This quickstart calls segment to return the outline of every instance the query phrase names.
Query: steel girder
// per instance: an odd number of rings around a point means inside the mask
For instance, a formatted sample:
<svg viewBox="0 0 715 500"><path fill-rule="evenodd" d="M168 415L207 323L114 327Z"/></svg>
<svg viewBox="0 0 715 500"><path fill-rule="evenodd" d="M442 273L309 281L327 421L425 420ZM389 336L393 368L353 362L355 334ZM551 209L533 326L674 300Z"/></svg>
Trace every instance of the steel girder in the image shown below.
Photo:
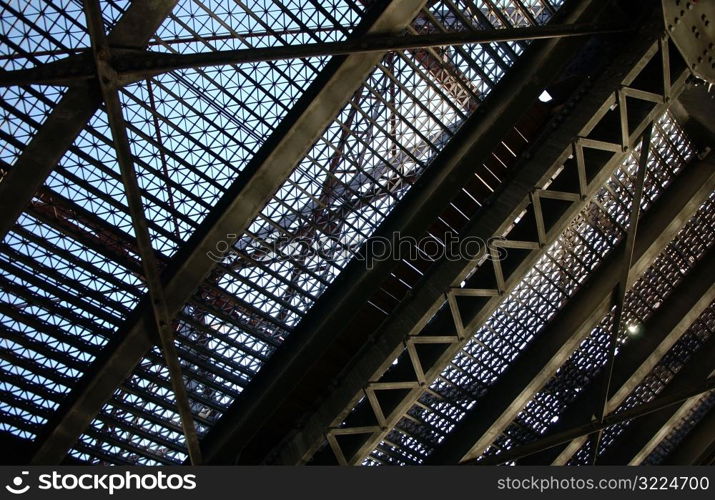
<svg viewBox="0 0 715 500"><path fill-rule="evenodd" d="M253 455L250 460L266 460L265 449L269 440L261 437L261 429L270 427L267 423L269 416L277 412L277 405L289 399L302 380L318 371L319 361L326 351L336 345L360 305L365 304L395 263L386 261L375 261L373 267L366 270L364 262L352 261L263 370L202 443L207 462L220 463L233 462L240 451L250 442L259 443L261 458ZM465 176L471 175L473 159L487 157L513 127L516 120L536 99L550 80L583 45L576 38L536 42L506 75L477 111L450 142L380 227L376 236L390 237L393 233L419 237L425 233L434 219L435 212L444 208L459 191ZM329 418L322 416L318 419L297 415L291 418L309 422L297 438L298 447L278 459L282 463L298 463L306 461L324 440L324 428L335 418L332 413ZM570 10L566 22L572 23L595 19L606 5L588 1L568 3L561 12ZM502 229L513 220L507 218L521 210L521 201L507 196L498 202L489 216L503 222ZM359 368L357 378L349 375L351 390L341 381L339 412L369 378L369 372ZM381 335L377 332L362 332L363 344L371 347ZM334 375L328 376L324 371L322 385L333 388L338 384ZM333 362L328 370L338 372L344 366ZM507 197L509 207L514 200L519 207L506 208L502 203ZM382 351L376 360L381 364L385 358Z"/></svg>
<svg viewBox="0 0 715 500"><path fill-rule="evenodd" d="M696 425L661 463L663 465L705 465L712 464L715 454L715 412L712 408Z"/></svg>
<svg viewBox="0 0 715 500"><path fill-rule="evenodd" d="M0 214L0 241L4 238L45 180L94 114L98 110L102 100L101 94L96 82L79 82L69 88L23 151L7 175L0 184L0 197L3 201L3 210ZM138 0L133 2L108 36L108 44L138 49L143 49L149 40L173 9L178 0Z"/></svg>
<svg viewBox="0 0 715 500"><path fill-rule="evenodd" d="M384 54L380 52L337 57L331 60L275 131L216 205L206 219L167 267L163 276L166 305L170 318L177 313L217 263L212 256L217 243L244 231L330 122ZM34 458L34 463L58 463L121 383L148 350L157 343L151 305L146 296L136 308L126 326L117 333L75 388L47 426L39 443L40 452ZM358 30L362 33L391 33L403 29L418 13L426 1L402 2L394 0L370 12ZM24 203L18 203L18 214L24 207ZM35 182L33 190L40 186Z"/></svg>
<svg viewBox="0 0 715 500"><path fill-rule="evenodd" d="M407 302L400 307L375 335L372 343L364 348L348 371L341 376L339 386L310 418L307 425L293 434L278 452L276 461L282 463L300 463L308 460L326 435L339 463L359 464L375 445L381 441L469 339L469 335L494 311L506 294L513 289L542 253L542 249L556 238L625 157L625 152L633 148L646 127L665 110L671 97L677 96L684 86L689 72L680 69L671 77L667 38L661 38L661 29L656 21L644 27L606 74L595 83L560 127L550 134L548 145L538 150L530 161L509 181L491 206L470 223L462 236L477 235L486 241L502 236L518 215L533 204L540 238L532 242L506 241L496 244L507 247L531 249L530 253L509 276L503 276L499 261L492 259L497 288L485 290L470 289L468 277L476 270L474 261L442 262L429 272ZM446 345L442 354L430 366L425 366L410 352L416 380L398 385L381 385L380 379L404 348L414 350L414 345L428 342ZM377 424L371 427L349 428L341 425L358 401L376 390L406 390L410 392L388 413L371 401ZM579 192L566 193L540 189L573 152L579 163ZM613 106L619 106L622 127L619 144L589 140L588 135ZM662 73L663 95L629 88L639 73L655 57L661 58L665 69ZM454 312L457 335L438 338L420 334L424 326L446 302ZM553 198L572 202L564 214L547 231L539 213L541 198ZM489 301L471 318L464 320L454 306L456 296L470 294L490 297ZM598 167L590 179L586 179L583 152L586 147L613 152L612 159ZM627 97L653 102L652 110L629 126ZM364 436L363 443L347 457L340 448L336 436L348 434ZM466 279L466 289L459 284Z"/></svg>
<svg viewBox="0 0 715 500"><path fill-rule="evenodd" d="M715 273L715 253L711 250L678 286L670 296L665 306L658 309L648 320L643 327L649 334L635 342L626 343L619 353L613 371L611 396L607 408L607 415L612 413L645 378L668 351L681 337L715 298L715 285L710 277ZM537 464L550 463L562 450L552 438L591 419L593 411L593 403L599 396L598 384L593 382L585 388L560 417L558 421L543 439L507 450L492 457L486 457L478 462L481 465L497 464L528 457L524 464ZM585 441L585 436L580 436L571 442L578 442L580 447ZM551 332L545 331L543 337L552 337Z"/></svg>
<svg viewBox="0 0 715 500"><path fill-rule="evenodd" d="M117 49L109 61L116 70L119 81L126 83L142 80L166 72L183 69L277 60L342 55L350 54L440 47L444 46L594 35L618 32L623 29L618 27L606 27L585 24L556 26L547 25L486 30L410 35L375 35L341 41L298 45L280 46L186 54L171 54L143 51ZM0 73L0 86L37 84L52 85L66 85L96 78L96 72L92 61L83 53L31 68Z"/></svg>

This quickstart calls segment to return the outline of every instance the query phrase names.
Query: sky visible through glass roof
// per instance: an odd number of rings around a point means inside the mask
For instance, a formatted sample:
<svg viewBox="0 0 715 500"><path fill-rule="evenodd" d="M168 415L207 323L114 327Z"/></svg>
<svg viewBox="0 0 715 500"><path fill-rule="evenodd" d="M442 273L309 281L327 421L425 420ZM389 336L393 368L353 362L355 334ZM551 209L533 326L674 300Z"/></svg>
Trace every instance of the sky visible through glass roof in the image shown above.
<svg viewBox="0 0 715 500"><path fill-rule="evenodd" d="M354 250L369 237L524 50L525 41L433 50L410 50L386 55L305 156L176 318L177 346L200 436L208 432L354 256ZM106 114L100 108L80 134L0 245L0 323L3 329L0 363L0 429L33 440L110 340L123 332L122 327L146 291ZM203 221L330 59L323 57L173 71L128 85L120 94L152 239L160 264L164 267ZM369 2L346 0L323 2L250 0L182 0L148 43L151 51L186 53L343 40L354 30ZM161 351L153 348L96 417L70 453L81 460L104 463L171 464L186 460L183 439ZM1 0L0 28L8 42L0 50L3 70L21 69L76 53L90 45L80 0ZM540 24L547 22L561 3L542 0L474 2L449 0L431 2L407 30L416 33ZM32 86L2 88L0 169L10 172L20 153L65 93L63 87ZM105 27L109 33L128 6L128 1L102 1ZM581 235L598 247L602 238L594 232ZM325 250L304 257L300 245ZM500 183L500 173L489 182Z"/></svg>

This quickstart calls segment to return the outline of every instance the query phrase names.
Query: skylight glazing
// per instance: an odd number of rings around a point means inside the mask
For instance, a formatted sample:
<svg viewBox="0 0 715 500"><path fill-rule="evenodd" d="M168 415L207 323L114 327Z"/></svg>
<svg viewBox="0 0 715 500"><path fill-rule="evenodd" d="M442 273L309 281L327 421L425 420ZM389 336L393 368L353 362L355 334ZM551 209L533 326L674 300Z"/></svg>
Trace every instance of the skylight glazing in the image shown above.
<svg viewBox="0 0 715 500"><path fill-rule="evenodd" d="M4 389L0 428L31 439L145 293L139 260L105 112L99 109L2 243L3 300L1 313ZM151 233L162 266L186 240L319 71L326 59L310 59L284 63L257 63L248 67L174 72L131 85L121 92ZM14 2L3 2L3 32L11 42L8 52L1 54L4 69L16 69L65 56L88 46L80 0L64 2L29 2L21 8ZM61 88L29 87L3 87L0 168L9 172L18 155L64 93ZM182 0L151 42L151 48L186 52L226 47L228 41L204 40L205 24L194 30L191 20L199 4L205 12L207 3ZM291 40L317 23L333 22L334 33L319 31L314 40L344 38L360 19L361 8L349 1L295 8L299 18L290 21ZM244 41L239 28L257 15L250 3L233 5L233 46L254 46L269 37L282 40L281 27L276 17L274 31L252 42ZM111 29L129 3L111 1L102 3L107 30ZM287 8L283 3L261 3L260 10L274 14ZM39 341L18 343L18 339L32 336ZM81 362L66 357L70 347ZM174 37L164 44L162 36ZM331 17L318 13L328 9Z"/></svg>
<svg viewBox="0 0 715 500"><path fill-rule="evenodd" d="M183 310L177 332L185 347L179 351L200 433L215 422L344 267L358 245L371 235L432 159L513 62L523 44L495 44L442 52L416 50L387 54L265 208ZM186 229L210 201L189 198L199 184L206 187L208 199L220 192L221 175L230 180L236 159L248 156L243 146L264 130L266 115L252 107L237 121L206 103L189 110L193 97L177 92L178 98L164 98L159 134L148 107L134 115L135 152L158 171L167 162L170 174L185 189L179 195L185 215L166 208L169 200L151 209L152 231L157 245L170 254ZM184 438L176 433L178 420L169 394L158 390L169 387L160 354L151 352L97 417L71 454L92 461L107 461L107 455L134 463L181 462L182 454L168 449L158 441L169 439L180 445ZM465 23L482 24L489 15L498 26L531 24L525 10L542 23L556 7L548 3L503 2L504 15L490 2L482 3L477 14L468 1L432 3L412 24L414 32L466 29ZM294 94L288 83L272 86L271 95L279 95L277 107L289 107ZM188 149L183 154L197 154L190 175L171 153L175 147ZM216 78L230 86L237 68L222 68L200 78ZM200 114L202 120L215 120L221 127L200 125L208 131L199 139L190 122ZM207 34L217 21L210 17L182 24ZM231 127L231 137L242 137L237 147L226 147L222 127ZM149 135L173 141L172 147L146 146ZM209 89L208 94L229 103L235 97L229 92ZM113 442L101 442L99 429L113 428ZM144 82L127 94L147 96L148 86ZM275 72L294 72L293 64L271 66ZM211 144L209 152L189 144L206 140ZM342 11L321 11L321 15L334 21ZM140 183L152 193L151 175L144 175ZM187 77L182 71L164 76L177 80ZM193 88L196 79L173 84ZM153 79L154 91L169 84ZM153 419L135 420L135 414L153 415ZM171 131L176 120L189 122ZM302 251L308 248L324 250L324 254ZM213 179L212 186L198 177ZM301 78L302 73L291 73L291 78ZM161 50L172 50L171 43Z"/></svg>

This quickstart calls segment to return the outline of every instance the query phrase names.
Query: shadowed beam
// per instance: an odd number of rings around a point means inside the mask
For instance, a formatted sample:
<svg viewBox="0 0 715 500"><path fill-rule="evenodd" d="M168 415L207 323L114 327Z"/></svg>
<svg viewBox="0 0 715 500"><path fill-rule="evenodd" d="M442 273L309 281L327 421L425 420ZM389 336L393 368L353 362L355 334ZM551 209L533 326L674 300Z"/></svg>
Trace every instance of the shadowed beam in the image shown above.
<svg viewBox="0 0 715 500"><path fill-rule="evenodd" d="M620 277L625 242L621 242L549 324L518 357L468 415L460 422L428 460L429 464L443 464L456 463L480 456L505 429L552 376L609 310L612 292ZM708 160L688 166L643 218L639 225L639 237L635 243L631 275L635 281L647 268L652 261L667 245L715 188L715 165Z"/></svg>
<svg viewBox="0 0 715 500"><path fill-rule="evenodd" d="M715 298L715 285L711 278L715 273L715 250L710 250L703 258L676 287L665 302L643 325L643 330L648 333L625 344L619 352L612 377L612 386L614 390L606 410L608 416L652 370L660 360L696 320ZM559 422L549 429L547 437L507 450L492 457L486 457L477 463L484 465L498 464L527 457L519 461L520 465L532 465L550 463L557 457L562 448L551 438L592 419L592 403L599 397L598 378L595 378L577 397L559 417ZM578 436L579 446L585 442L585 436Z"/></svg>
<svg viewBox="0 0 715 500"><path fill-rule="evenodd" d="M109 48L104 30L99 0L83 0L85 15L89 31L101 89L111 132L131 220L135 235L148 295L151 300L154 319L167 369L188 452L192 465L200 465L201 459L198 434L197 434L175 344L171 318L167 310L164 290L160 275L160 267L154 252L149 232L125 121L123 115L116 72L108 64ZM45 451L51 444L46 440L33 458L32 464L42 463L47 457Z"/></svg>
<svg viewBox="0 0 715 500"><path fill-rule="evenodd" d="M359 87L384 54L372 53L337 57L331 60L216 205L188 242L182 247L164 273L165 296L169 317L178 313L207 275L216 265L216 259L209 256L216 252L216 243L243 232L266 204L351 96ZM112 394L156 341L151 305L145 296L128 320L70 393L66 401L45 428L40 445L47 450L47 459L43 462L59 461L76 441ZM401 30L416 16L425 1L405 2L393 0L370 11L357 30L357 36L366 31L370 33L389 33Z"/></svg>
<svg viewBox="0 0 715 500"><path fill-rule="evenodd" d="M651 401L620 412L606 416L602 422L595 420L546 437L533 443L520 448L517 454L530 453L534 450L544 450L572 440L605 429L610 426L630 421L659 412L671 410L678 405L696 399L706 393L715 389L715 377L711 376L703 380L697 380L692 384L676 388L665 395L658 397ZM459 465L496 465L502 461L488 459L483 461L471 460L462 463ZM511 456L511 451L499 456Z"/></svg>
<svg viewBox="0 0 715 500"><path fill-rule="evenodd" d="M700 401L699 397L694 396L687 400L679 406L667 408L653 414L649 418L627 428L599 457L599 464L606 465L640 465L660 442L665 437L677 426L681 419L689 413ZM712 378L715 373L715 335L711 335L702 347L695 353L691 357L685 365L659 395L659 397L666 397L696 386L708 377Z"/></svg>
<svg viewBox="0 0 715 500"><path fill-rule="evenodd" d="M95 82L84 82L71 85L22 152L0 184L0 199L4 208L0 213L0 242L6 235L51 172L98 109L102 101L100 89ZM109 45L143 49L164 20L171 12L178 0L134 0L107 37Z"/></svg>
<svg viewBox="0 0 715 500"><path fill-rule="evenodd" d="M411 35L375 35L341 41L282 46L277 46L186 54L175 54L115 49L110 63L117 71L119 80L124 84L152 77L162 73L183 69L279 60L401 50L499 42L607 34L625 30L617 26L600 26L589 24L572 25L543 25L486 30L473 30L454 32ZM66 85L81 80L96 78L95 68L84 55L74 55L61 60L48 63L31 68L4 72L0 72L0 86L36 84L55 85Z"/></svg>
<svg viewBox="0 0 715 500"><path fill-rule="evenodd" d="M715 454L715 409L710 409L707 413L690 431L665 459L661 463L661 465L705 465L712 464Z"/></svg>
<svg viewBox="0 0 715 500"><path fill-rule="evenodd" d="M609 337L608 356L605 368L599 376L601 380L601 393L597 400L596 416L601 424L608 410L618 339L621 329L626 294L632 282L630 275L634 242L637 234L637 229L645 180L653 128L653 123L645 131L642 139L637 172L634 188L634 193L630 208L629 221L625 242L621 277L617 285L613 298L615 305L614 319ZM599 431L592 438L595 443L592 449L597 450L603 433ZM597 455L594 451L591 463L596 464Z"/></svg>

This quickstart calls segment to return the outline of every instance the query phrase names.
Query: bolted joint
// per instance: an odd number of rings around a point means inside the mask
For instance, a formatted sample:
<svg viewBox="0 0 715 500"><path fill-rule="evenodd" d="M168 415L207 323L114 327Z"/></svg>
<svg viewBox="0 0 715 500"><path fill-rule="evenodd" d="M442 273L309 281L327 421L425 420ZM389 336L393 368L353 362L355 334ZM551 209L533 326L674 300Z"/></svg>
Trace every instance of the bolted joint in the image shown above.
<svg viewBox="0 0 715 500"><path fill-rule="evenodd" d="M101 58L97 58L96 64L98 77L101 85L106 87L115 88L119 87L119 81L117 73L107 60Z"/></svg>

